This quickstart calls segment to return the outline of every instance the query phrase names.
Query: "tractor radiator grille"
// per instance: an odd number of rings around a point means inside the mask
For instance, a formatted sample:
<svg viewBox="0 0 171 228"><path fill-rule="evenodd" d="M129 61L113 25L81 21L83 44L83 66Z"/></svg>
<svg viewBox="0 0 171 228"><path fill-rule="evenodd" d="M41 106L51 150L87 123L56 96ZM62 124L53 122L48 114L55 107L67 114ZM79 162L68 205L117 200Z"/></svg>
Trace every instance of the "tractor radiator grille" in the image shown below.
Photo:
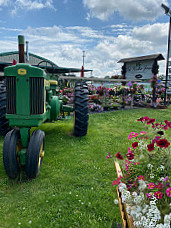
<svg viewBox="0 0 171 228"><path fill-rule="evenodd" d="M12 76L8 76L10 77L6 77L6 84L7 96L6 111L9 114L16 114L16 78Z"/></svg>
<svg viewBox="0 0 171 228"><path fill-rule="evenodd" d="M30 114L40 114L44 113L44 78L33 77L35 78L30 78Z"/></svg>

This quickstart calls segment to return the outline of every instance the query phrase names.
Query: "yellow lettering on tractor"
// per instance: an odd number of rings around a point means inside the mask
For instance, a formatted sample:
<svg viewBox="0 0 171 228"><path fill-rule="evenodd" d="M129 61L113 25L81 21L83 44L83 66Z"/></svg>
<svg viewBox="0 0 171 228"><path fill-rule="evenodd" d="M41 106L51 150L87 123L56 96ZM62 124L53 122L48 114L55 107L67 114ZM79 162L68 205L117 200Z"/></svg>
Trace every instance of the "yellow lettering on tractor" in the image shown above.
<svg viewBox="0 0 171 228"><path fill-rule="evenodd" d="M27 70L25 69L21 69L23 68L19 69L18 70L18 74L21 75L26 75L27 74Z"/></svg>

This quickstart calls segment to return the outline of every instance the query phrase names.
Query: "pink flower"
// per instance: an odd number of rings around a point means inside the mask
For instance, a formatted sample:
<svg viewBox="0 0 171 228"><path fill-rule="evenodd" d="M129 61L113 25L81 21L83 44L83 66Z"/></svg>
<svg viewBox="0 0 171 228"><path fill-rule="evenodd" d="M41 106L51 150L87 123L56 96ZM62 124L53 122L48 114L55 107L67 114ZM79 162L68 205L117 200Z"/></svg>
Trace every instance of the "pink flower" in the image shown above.
<svg viewBox="0 0 171 228"><path fill-rule="evenodd" d="M116 185L118 184L118 180L114 180L112 184L113 185L111 186Z"/></svg>
<svg viewBox="0 0 171 228"><path fill-rule="evenodd" d="M163 180L165 182L169 181L169 179L167 175Z"/></svg>
<svg viewBox="0 0 171 228"><path fill-rule="evenodd" d="M132 142L132 146L135 150L138 145L138 142L134 142L133 144Z"/></svg>
<svg viewBox="0 0 171 228"><path fill-rule="evenodd" d="M132 153L132 151L130 147L128 149L128 153Z"/></svg>
<svg viewBox="0 0 171 228"><path fill-rule="evenodd" d="M153 189L155 186L155 184L151 182L151 183L148 184L148 189Z"/></svg>
<svg viewBox="0 0 171 228"><path fill-rule="evenodd" d="M163 197L163 193L159 191L158 191L154 193L154 195L157 199L161 199Z"/></svg>
<svg viewBox="0 0 171 228"><path fill-rule="evenodd" d="M147 198L151 199L152 195L150 193L146 193Z"/></svg>
<svg viewBox="0 0 171 228"><path fill-rule="evenodd" d="M140 134L143 135L148 133L144 131L141 131Z"/></svg>
<svg viewBox="0 0 171 228"><path fill-rule="evenodd" d="M167 196L170 197L171 197L171 187L169 187L166 191Z"/></svg>
<svg viewBox="0 0 171 228"><path fill-rule="evenodd" d="M163 187L163 185L164 184L160 183L159 184L154 187L161 190Z"/></svg>
<svg viewBox="0 0 171 228"><path fill-rule="evenodd" d="M145 180L145 177L141 175L139 177L138 175L138 180Z"/></svg>
<svg viewBox="0 0 171 228"><path fill-rule="evenodd" d="M111 153L108 153L108 156L106 156L106 159L111 158L112 158L111 155Z"/></svg>
<svg viewBox="0 0 171 228"><path fill-rule="evenodd" d="M138 136L140 134L133 132L131 132L128 137L129 141L130 140L134 137Z"/></svg>

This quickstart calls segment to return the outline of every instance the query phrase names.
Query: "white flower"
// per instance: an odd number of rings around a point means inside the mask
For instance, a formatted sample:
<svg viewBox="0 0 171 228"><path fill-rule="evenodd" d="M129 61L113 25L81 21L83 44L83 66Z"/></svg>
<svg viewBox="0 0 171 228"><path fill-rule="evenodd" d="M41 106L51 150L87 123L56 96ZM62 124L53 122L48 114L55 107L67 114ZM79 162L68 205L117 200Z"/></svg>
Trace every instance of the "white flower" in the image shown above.
<svg viewBox="0 0 171 228"><path fill-rule="evenodd" d="M161 181L165 180L164 179L164 177L162 177L158 180Z"/></svg>
<svg viewBox="0 0 171 228"><path fill-rule="evenodd" d="M116 198L114 201L115 204L118 204L118 200Z"/></svg>
<svg viewBox="0 0 171 228"><path fill-rule="evenodd" d="M146 183L142 180L137 181L139 182L139 190L142 191L146 188L147 184L146 186Z"/></svg>
<svg viewBox="0 0 171 228"><path fill-rule="evenodd" d="M150 174L150 178L153 179L154 178L154 174Z"/></svg>
<svg viewBox="0 0 171 228"><path fill-rule="evenodd" d="M121 183L119 185L119 191L121 192L125 189L127 188L126 185L127 184Z"/></svg>
<svg viewBox="0 0 171 228"><path fill-rule="evenodd" d="M152 164L148 164L147 167L149 169L153 168L153 165Z"/></svg>
<svg viewBox="0 0 171 228"><path fill-rule="evenodd" d="M164 219L164 223L169 224L170 224L170 221L171 219L169 215L165 215Z"/></svg>
<svg viewBox="0 0 171 228"><path fill-rule="evenodd" d="M138 196L137 195L137 192L133 192L132 195L134 197Z"/></svg>
<svg viewBox="0 0 171 228"><path fill-rule="evenodd" d="M159 168L162 170L164 170L166 168L162 165L161 164Z"/></svg>

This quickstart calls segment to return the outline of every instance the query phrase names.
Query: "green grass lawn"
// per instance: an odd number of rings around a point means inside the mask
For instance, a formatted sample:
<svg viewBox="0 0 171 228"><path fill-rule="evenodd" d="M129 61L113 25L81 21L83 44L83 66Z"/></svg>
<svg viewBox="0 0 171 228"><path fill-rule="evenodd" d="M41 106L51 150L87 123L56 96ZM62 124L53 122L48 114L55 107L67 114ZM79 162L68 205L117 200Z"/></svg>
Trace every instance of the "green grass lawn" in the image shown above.
<svg viewBox="0 0 171 228"><path fill-rule="evenodd" d="M120 217L119 207L113 202L116 197L115 188L111 186L113 180L116 176L113 161L104 159L110 151L113 154L120 151L126 153L129 141L127 138L130 132L144 130L142 125L135 119L146 115L157 119L157 121L167 120L171 121L171 109L162 110L144 109L126 110L122 110L111 112L90 115L88 135L79 139L72 136L73 120L61 121L53 123L46 123L40 127L46 133L45 156L39 175L36 179L27 181L23 173L19 180L12 181L8 179L4 170L1 151L0 156L0 228L31 227L59 227L63 228L74 227L116 227L116 222L121 222ZM2 137L0 140L0 149L2 152L3 142Z"/></svg>

